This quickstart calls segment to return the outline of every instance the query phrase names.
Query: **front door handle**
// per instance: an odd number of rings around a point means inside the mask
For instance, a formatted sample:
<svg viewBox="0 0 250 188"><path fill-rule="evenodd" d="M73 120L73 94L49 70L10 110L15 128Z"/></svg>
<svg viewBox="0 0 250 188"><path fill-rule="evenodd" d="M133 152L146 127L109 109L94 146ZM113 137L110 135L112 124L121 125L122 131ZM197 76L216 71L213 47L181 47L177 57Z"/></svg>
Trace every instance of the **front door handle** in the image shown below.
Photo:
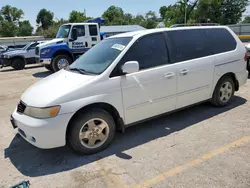
<svg viewBox="0 0 250 188"><path fill-rule="evenodd" d="M186 69L184 69L180 71L180 75L184 76L188 74L188 70Z"/></svg>
<svg viewBox="0 0 250 188"><path fill-rule="evenodd" d="M88 43L86 41L85 43L85 47L88 47Z"/></svg>
<svg viewBox="0 0 250 188"><path fill-rule="evenodd" d="M175 74L172 72L168 72L170 73L167 73L163 76L168 79L169 79L173 77L174 77Z"/></svg>

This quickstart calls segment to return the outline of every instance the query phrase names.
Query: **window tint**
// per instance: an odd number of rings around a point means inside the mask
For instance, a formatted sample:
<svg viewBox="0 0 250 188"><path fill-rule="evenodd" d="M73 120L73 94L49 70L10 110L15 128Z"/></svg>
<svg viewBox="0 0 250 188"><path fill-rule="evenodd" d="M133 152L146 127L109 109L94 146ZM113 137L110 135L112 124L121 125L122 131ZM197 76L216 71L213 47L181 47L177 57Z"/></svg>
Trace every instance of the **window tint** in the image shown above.
<svg viewBox="0 0 250 188"><path fill-rule="evenodd" d="M235 49L237 44L234 38L228 30L220 28L217 28L213 29L207 29L206 32L207 35L211 44L211 47L213 51L215 54L220 53L221 53L234 50Z"/></svg>
<svg viewBox="0 0 250 188"><path fill-rule="evenodd" d="M78 35L78 37L85 36L85 29L84 25L77 25L75 26L71 29L76 28Z"/></svg>
<svg viewBox="0 0 250 188"><path fill-rule="evenodd" d="M97 26L95 25L89 25L89 30L90 36L97 36L98 35L97 30Z"/></svg>
<svg viewBox="0 0 250 188"><path fill-rule="evenodd" d="M162 33L151 35L150 35L143 37L136 42L130 49L127 53L122 60L122 64L128 61L137 61L139 62L140 70L158 66L163 65L168 63L168 59L167 50L164 37Z"/></svg>
<svg viewBox="0 0 250 188"><path fill-rule="evenodd" d="M212 50L209 46L209 42L204 29L194 29L190 30L181 30L171 31L167 32L168 37L168 41L167 41L170 47L170 51L171 57L172 62L179 62L211 55L212 55Z"/></svg>

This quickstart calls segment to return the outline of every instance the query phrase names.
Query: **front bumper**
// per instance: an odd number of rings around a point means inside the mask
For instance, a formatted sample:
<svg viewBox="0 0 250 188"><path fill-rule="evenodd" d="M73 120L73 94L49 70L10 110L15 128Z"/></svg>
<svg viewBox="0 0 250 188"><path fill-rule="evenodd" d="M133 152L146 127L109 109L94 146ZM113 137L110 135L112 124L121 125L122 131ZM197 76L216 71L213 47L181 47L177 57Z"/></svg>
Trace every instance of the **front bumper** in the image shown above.
<svg viewBox="0 0 250 188"><path fill-rule="evenodd" d="M10 66L11 64L11 59L1 58L0 61L0 65L3 66Z"/></svg>
<svg viewBox="0 0 250 188"><path fill-rule="evenodd" d="M39 63L45 65L50 65L51 63L51 58L36 58L36 63Z"/></svg>
<svg viewBox="0 0 250 188"><path fill-rule="evenodd" d="M65 145L66 143L66 131L68 123L73 114L65 114L59 115L53 118L45 119L38 119L30 117L29 116L17 113L16 109L12 115L12 117L15 125L18 129L18 133L27 141L31 144L39 148L43 149L47 149L61 147Z"/></svg>

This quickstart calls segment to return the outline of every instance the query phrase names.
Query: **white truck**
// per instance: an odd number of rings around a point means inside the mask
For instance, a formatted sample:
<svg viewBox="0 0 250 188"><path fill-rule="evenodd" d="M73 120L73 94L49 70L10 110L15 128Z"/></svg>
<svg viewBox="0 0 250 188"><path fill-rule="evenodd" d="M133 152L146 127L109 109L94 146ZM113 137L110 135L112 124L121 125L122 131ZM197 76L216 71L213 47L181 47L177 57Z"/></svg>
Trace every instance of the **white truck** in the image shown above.
<svg viewBox="0 0 250 188"><path fill-rule="evenodd" d="M86 23L70 23L62 25L59 29L55 39L52 40L37 46L35 51L37 63L43 63L47 69L55 72L59 70L67 67L73 62L81 55L83 54L92 47L102 40L104 34L100 32L100 24L104 22L104 18L99 18L87 21Z"/></svg>

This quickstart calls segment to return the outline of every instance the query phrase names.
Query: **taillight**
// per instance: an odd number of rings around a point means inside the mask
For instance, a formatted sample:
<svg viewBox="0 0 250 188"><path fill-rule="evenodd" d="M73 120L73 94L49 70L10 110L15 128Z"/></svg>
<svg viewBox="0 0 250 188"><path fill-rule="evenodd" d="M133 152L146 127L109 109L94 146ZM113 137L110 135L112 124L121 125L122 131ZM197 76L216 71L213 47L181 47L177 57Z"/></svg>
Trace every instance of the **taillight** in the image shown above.
<svg viewBox="0 0 250 188"><path fill-rule="evenodd" d="M247 53L245 53L244 60L247 61L248 59Z"/></svg>

